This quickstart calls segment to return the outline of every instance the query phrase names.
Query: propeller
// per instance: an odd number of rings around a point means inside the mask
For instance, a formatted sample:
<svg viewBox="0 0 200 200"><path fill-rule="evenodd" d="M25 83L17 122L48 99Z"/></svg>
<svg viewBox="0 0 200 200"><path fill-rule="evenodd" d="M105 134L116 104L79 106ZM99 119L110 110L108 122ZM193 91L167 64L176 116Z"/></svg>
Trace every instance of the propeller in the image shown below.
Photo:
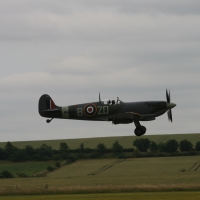
<svg viewBox="0 0 200 200"><path fill-rule="evenodd" d="M173 122L172 116L172 112L171 109L177 105L171 102L170 93L170 89L168 93L168 91L166 88L166 95L167 103L168 113L167 111L168 119L169 121Z"/></svg>
<svg viewBox="0 0 200 200"><path fill-rule="evenodd" d="M172 122L173 122L172 116L172 112L170 108L167 113L168 115L168 120Z"/></svg>
<svg viewBox="0 0 200 200"><path fill-rule="evenodd" d="M166 88L166 93L167 103L170 103L170 91L169 89L169 94Z"/></svg>

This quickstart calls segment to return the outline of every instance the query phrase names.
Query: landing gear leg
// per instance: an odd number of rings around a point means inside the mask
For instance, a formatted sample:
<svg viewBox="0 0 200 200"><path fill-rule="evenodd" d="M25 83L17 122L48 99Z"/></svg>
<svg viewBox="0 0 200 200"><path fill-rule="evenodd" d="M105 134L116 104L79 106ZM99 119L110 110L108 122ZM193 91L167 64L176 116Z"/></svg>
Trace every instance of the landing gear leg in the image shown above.
<svg viewBox="0 0 200 200"><path fill-rule="evenodd" d="M141 125L139 121L138 120L134 120L135 125L136 127L135 131L134 131L136 136L141 136L145 134L146 132L146 127L142 126Z"/></svg>

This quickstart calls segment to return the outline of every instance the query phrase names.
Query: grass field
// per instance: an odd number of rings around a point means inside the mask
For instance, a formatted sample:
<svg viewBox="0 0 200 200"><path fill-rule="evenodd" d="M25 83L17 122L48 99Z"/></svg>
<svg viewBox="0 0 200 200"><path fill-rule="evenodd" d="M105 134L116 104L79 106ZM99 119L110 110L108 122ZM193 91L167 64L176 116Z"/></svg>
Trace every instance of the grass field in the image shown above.
<svg viewBox="0 0 200 200"><path fill-rule="evenodd" d="M90 138L71 139L55 140L34 141L15 142L9 141L15 146L19 148L23 148L27 145L30 145L36 148L40 147L43 144L50 146L54 149L59 149L59 144L62 142L66 142L70 148L70 149L74 149L79 148L81 143L83 143L85 148L92 148L92 149L96 148L99 143L103 143L105 144L107 148L111 148L113 143L117 140L124 148L132 148L133 146L133 141L139 138L133 135L131 136L112 137ZM193 146L195 146L197 141L200 141L200 133L192 134L193 133L189 134L183 134L163 135L145 135L141 137L143 138L147 138L151 140L151 141L155 141L156 143L165 142L170 139L174 139L178 141L179 142L182 140L186 139L192 142ZM0 142L0 147L4 148L6 142Z"/></svg>
<svg viewBox="0 0 200 200"><path fill-rule="evenodd" d="M47 169L48 166L52 166L56 164L55 163L54 161L42 162L28 162L14 163L6 161L0 161L0 172L3 172L1 171L6 170L10 172L16 177L17 173L24 173L29 176L36 174Z"/></svg>
<svg viewBox="0 0 200 200"><path fill-rule="evenodd" d="M1 199L23 199L27 197L25 194L34 196L28 196L29 199L36 199L40 193L40 199L107 199L157 199L198 199L200 188L200 156L182 156L180 157L137 158L121 159L104 159L80 160L71 164L63 166L59 169L49 174L45 177L36 177L5 179L0 179L0 191ZM100 143L104 143L109 149L116 140L125 148L131 148L133 141L138 138L134 136L126 136L122 137L117 137L78 139L63 140L41 141L15 142L11 143L21 149L27 145L31 145L35 148L39 147L44 143L51 146L54 149L58 149L60 142L66 142L71 149L78 148L82 142L85 148L95 148ZM0 171L7 170L16 175L16 173L24 173L30 176L34 174L38 173L55 164L55 162L35 162L13 163L5 162L0 162ZM175 139L179 141L186 139L190 141L195 145L197 141L200 141L200 134L180 134L175 135L163 135L145 136L142 138L148 138L156 143L165 142L170 139ZM1 148L5 146L5 143L0 143ZM7 194L15 196L2 196ZM19 196L23 194L24 196Z"/></svg>
<svg viewBox="0 0 200 200"><path fill-rule="evenodd" d="M4 179L0 179L0 194L12 193L13 194L25 194L72 193L117 192L129 192L136 191L134 192L145 191L168 191L191 190L200 190L200 185L199 181L200 175L200 156L189 156L187 157L172 157L150 158L115 159L84 160L81 160L69 165L66 165L55 171L49 174L45 177ZM30 172L28 172L28 165L24 164L24 171L26 167L27 173L31 173L32 169L29 168ZM12 163L14 169L19 163ZM47 189L44 188L48 185Z"/></svg>
<svg viewBox="0 0 200 200"><path fill-rule="evenodd" d="M195 200L199 199L200 193L200 192L150 192L146 193L138 192L136 193L114 193L94 194L71 194L51 195L44 195L40 196L36 195L28 196L24 195L14 196L0 196L1 200L24 200L28 198L30 200L39 200L37 199L46 200L64 200L68 199L73 200L86 200L84 199L91 200L130 200L134 199L141 200L147 200L145 199L152 200Z"/></svg>

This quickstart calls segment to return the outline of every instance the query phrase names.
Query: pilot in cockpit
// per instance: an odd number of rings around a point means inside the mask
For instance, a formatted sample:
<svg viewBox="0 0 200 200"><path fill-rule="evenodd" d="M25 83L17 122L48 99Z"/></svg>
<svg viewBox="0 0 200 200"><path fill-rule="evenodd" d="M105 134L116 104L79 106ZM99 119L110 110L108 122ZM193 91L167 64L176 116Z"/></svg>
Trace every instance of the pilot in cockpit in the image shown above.
<svg viewBox="0 0 200 200"><path fill-rule="evenodd" d="M108 103L109 106L111 103L111 101L109 99L107 103Z"/></svg>

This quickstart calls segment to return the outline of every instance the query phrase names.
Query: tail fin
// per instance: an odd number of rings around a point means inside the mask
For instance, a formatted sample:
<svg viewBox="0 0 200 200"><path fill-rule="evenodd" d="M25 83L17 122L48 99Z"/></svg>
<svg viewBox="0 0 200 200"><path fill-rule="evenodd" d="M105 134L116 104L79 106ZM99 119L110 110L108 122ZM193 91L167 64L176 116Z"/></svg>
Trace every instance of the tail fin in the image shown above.
<svg viewBox="0 0 200 200"><path fill-rule="evenodd" d="M39 100L38 108L39 114L43 117L49 117L53 118L60 117L61 113L59 107L57 106L56 105L49 95L45 94L41 96Z"/></svg>

